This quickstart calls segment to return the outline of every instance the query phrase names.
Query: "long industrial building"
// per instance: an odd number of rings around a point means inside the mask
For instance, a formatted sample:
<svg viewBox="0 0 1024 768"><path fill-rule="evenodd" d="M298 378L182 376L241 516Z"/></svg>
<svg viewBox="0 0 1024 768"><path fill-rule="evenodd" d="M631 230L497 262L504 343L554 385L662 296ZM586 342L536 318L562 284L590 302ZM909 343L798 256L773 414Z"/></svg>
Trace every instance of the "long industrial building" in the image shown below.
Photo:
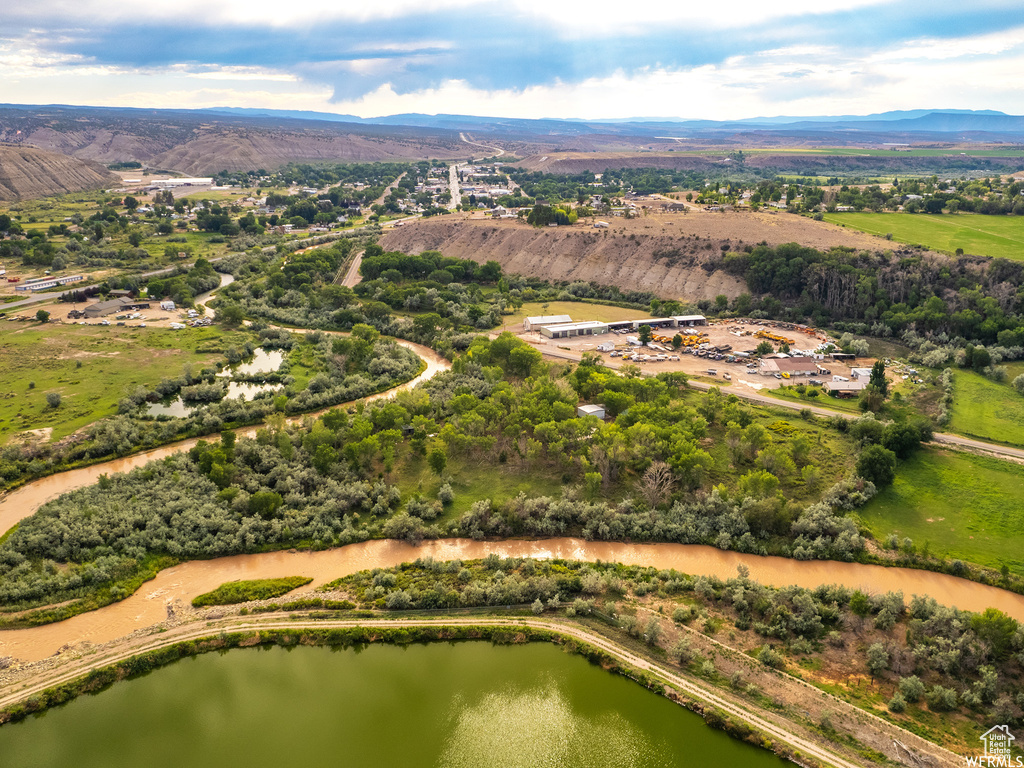
<svg viewBox="0 0 1024 768"><path fill-rule="evenodd" d="M23 284L15 287L15 291L37 291L82 281L85 279L83 275L73 275L69 276L50 278L39 278L28 280Z"/></svg>

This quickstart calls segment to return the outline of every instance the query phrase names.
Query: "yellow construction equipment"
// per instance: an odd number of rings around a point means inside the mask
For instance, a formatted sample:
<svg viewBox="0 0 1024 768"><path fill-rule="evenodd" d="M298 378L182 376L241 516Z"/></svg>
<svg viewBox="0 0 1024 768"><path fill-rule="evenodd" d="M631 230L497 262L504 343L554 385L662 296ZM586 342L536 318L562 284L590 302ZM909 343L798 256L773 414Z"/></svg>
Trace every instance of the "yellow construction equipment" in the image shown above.
<svg viewBox="0 0 1024 768"><path fill-rule="evenodd" d="M783 343L790 344L795 343L790 339L763 329L758 331L755 335L758 338L766 339L780 344Z"/></svg>

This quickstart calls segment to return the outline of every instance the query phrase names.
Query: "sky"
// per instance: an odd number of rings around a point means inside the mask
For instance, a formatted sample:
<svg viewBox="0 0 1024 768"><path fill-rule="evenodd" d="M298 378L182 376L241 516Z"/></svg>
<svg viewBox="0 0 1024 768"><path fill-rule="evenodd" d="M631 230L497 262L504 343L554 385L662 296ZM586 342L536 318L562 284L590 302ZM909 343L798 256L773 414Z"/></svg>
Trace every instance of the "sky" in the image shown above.
<svg viewBox="0 0 1024 768"><path fill-rule="evenodd" d="M1024 19L1019 0L934 0L928 3L857 0L829 3L818 0L699 2L680 0L550 3L527 0L481 3L468 0L392 0L358 3L348 0L179 0L163 3L128 3L109 0L34 0L5 4L0 29L0 102L165 108L244 107L321 111L370 117L411 112L542 118L594 119L640 117L735 119L761 116L867 114L897 109L990 109L1024 115Z"/></svg>

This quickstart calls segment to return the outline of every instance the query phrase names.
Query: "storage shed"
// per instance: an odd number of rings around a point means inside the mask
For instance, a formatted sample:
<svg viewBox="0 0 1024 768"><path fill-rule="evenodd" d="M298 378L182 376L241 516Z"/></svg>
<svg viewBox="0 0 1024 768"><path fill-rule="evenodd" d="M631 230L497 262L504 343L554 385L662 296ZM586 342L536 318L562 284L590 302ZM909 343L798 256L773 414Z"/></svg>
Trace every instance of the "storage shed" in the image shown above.
<svg viewBox="0 0 1024 768"><path fill-rule="evenodd" d="M577 407L577 417L582 418L586 416L595 416L601 419L605 419L605 410L604 406L596 404L586 404Z"/></svg>

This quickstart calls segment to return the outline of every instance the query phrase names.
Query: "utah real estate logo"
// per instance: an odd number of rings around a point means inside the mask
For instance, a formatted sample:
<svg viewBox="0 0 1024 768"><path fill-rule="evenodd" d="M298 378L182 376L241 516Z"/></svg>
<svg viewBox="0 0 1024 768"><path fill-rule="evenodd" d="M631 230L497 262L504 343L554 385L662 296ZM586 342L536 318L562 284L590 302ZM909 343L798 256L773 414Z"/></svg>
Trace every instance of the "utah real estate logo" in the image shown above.
<svg viewBox="0 0 1024 768"><path fill-rule="evenodd" d="M983 766L987 768L1024 768L1024 759L1019 755L1015 757L1011 754L1011 746L1015 738L1005 724L994 727L979 737L985 747L983 755L965 757L968 766Z"/></svg>

